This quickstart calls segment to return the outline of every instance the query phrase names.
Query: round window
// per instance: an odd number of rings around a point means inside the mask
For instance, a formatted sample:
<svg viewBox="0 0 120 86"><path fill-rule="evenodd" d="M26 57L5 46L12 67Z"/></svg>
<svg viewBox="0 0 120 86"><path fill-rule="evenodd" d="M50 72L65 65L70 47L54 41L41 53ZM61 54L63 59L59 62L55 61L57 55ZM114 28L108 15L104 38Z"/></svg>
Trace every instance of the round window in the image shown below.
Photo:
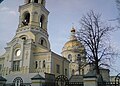
<svg viewBox="0 0 120 86"><path fill-rule="evenodd" d="M19 48L18 50L16 50L15 54L16 56L20 56L21 52Z"/></svg>

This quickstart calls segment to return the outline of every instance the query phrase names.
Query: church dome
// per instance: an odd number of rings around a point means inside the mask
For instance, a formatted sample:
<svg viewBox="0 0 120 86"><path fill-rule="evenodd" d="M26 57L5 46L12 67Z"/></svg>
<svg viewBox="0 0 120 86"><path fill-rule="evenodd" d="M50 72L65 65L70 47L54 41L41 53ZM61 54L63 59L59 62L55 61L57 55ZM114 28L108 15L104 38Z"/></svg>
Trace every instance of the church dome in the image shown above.
<svg viewBox="0 0 120 86"><path fill-rule="evenodd" d="M62 48L62 52L71 50L72 52L72 50L75 51L84 51L84 47L80 41L78 41L77 37L75 35L76 30L73 28L71 30L71 36L69 41L65 43L64 47Z"/></svg>
<svg viewBox="0 0 120 86"><path fill-rule="evenodd" d="M65 44L62 50L62 51L71 50L76 50L82 48L84 48L82 44L77 40L71 40L66 43Z"/></svg>

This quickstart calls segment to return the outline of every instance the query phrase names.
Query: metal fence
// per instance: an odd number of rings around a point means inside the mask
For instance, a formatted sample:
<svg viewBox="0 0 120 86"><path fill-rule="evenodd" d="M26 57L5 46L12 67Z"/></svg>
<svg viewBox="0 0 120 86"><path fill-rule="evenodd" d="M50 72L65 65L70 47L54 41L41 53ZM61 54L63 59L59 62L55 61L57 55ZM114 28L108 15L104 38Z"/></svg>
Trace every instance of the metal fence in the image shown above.
<svg viewBox="0 0 120 86"><path fill-rule="evenodd" d="M98 86L120 86L118 82L98 82Z"/></svg>
<svg viewBox="0 0 120 86"><path fill-rule="evenodd" d="M17 84L11 83L7 83L9 84L5 84L2 86L31 86L31 83L26 83L15 85ZM0 84L0 86L1 86L1 85Z"/></svg>
<svg viewBox="0 0 120 86"><path fill-rule="evenodd" d="M82 82L70 82L66 83L66 86L84 86L84 83Z"/></svg>

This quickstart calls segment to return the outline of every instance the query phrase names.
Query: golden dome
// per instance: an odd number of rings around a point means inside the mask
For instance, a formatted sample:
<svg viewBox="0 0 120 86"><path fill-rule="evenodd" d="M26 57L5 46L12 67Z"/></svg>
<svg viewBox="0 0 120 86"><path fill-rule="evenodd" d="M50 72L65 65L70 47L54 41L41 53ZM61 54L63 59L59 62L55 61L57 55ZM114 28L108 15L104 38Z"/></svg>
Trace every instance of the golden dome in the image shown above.
<svg viewBox="0 0 120 86"><path fill-rule="evenodd" d="M75 31L74 27L72 27L71 32L70 40L69 41L65 43L64 47L62 48L62 52L67 51L75 51L80 52L85 51L85 49L81 42L79 41L78 40L75 34L76 30Z"/></svg>
<svg viewBox="0 0 120 86"><path fill-rule="evenodd" d="M71 40L66 43L65 44L62 50L63 52L67 50L78 50L78 51L82 49L83 51L84 49L84 45L83 47L82 43L80 43L77 39L75 40Z"/></svg>

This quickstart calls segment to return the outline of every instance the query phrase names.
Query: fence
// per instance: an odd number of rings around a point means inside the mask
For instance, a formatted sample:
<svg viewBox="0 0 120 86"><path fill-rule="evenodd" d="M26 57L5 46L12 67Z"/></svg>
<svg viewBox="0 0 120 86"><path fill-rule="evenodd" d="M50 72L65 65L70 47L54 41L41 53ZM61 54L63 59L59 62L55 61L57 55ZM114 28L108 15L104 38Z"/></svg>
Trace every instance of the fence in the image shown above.
<svg viewBox="0 0 120 86"><path fill-rule="evenodd" d="M118 82L98 82L98 86L120 86Z"/></svg>
<svg viewBox="0 0 120 86"><path fill-rule="evenodd" d="M66 86L84 86L84 83L82 82L70 82L66 83Z"/></svg>
<svg viewBox="0 0 120 86"><path fill-rule="evenodd" d="M114 82L103 82L105 81L98 82L98 81L97 77L83 77L83 79L80 83L80 78L78 81L78 78L74 78L76 79L71 81L66 77L67 76L61 75L56 78L53 77L53 75L51 79L51 75L46 76L49 78L44 79L46 80L42 82L39 80L38 79L36 84L35 82L35 85L32 83L26 83L20 82L22 83L18 82L19 83L12 82L14 83L10 83L4 84L6 83L1 81L0 84L0 86L116 86L120 86L119 80L120 78L119 76L116 77Z"/></svg>

